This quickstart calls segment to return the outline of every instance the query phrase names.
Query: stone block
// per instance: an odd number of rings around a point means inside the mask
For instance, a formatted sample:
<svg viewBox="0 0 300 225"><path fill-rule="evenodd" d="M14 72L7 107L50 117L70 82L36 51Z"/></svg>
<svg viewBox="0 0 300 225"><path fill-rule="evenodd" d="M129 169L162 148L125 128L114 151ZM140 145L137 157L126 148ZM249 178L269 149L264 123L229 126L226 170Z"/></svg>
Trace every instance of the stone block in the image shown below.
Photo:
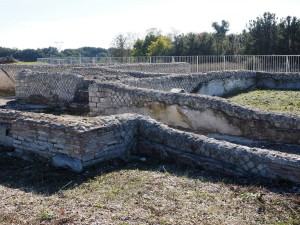
<svg viewBox="0 0 300 225"><path fill-rule="evenodd" d="M52 158L52 162L53 166L58 167L66 168L78 173L82 172L83 168L83 165L81 160L62 155L57 155Z"/></svg>

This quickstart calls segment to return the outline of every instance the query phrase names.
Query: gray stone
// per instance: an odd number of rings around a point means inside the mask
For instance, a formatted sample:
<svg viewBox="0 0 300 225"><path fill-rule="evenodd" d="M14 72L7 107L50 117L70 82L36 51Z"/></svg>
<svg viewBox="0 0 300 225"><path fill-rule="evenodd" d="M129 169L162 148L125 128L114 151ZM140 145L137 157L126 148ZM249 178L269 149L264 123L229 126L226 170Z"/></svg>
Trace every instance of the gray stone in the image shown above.
<svg viewBox="0 0 300 225"><path fill-rule="evenodd" d="M75 158L71 158L67 156L61 155L57 155L52 158L52 163L55 167L59 167L66 168L79 173L82 172L83 168L83 164L82 164L81 160Z"/></svg>

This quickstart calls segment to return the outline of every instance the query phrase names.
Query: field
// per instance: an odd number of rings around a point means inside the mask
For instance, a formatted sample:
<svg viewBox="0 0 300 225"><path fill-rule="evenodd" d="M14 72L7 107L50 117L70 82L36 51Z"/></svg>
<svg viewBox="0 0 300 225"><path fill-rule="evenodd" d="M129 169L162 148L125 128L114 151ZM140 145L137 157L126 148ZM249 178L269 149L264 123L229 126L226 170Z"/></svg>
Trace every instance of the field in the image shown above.
<svg viewBox="0 0 300 225"><path fill-rule="evenodd" d="M282 182L273 182L250 177L230 177L223 174L210 173L196 168L178 166L170 162L160 162L148 159L129 161L113 161L101 164L81 174L77 174L52 167L46 163L30 163L8 156L5 151L0 149L0 224L91 224L196 224L275 224L279 225L300 224L300 186L295 184Z"/></svg>
<svg viewBox="0 0 300 225"><path fill-rule="evenodd" d="M243 93L229 98L230 101L243 105L247 106L253 109L257 109L261 110L277 112L293 114L300 115L300 91L296 91L264 90L257 90L246 93Z"/></svg>
<svg viewBox="0 0 300 225"><path fill-rule="evenodd" d="M12 64L25 65L42 65L46 63L36 62L26 62L20 61Z"/></svg>

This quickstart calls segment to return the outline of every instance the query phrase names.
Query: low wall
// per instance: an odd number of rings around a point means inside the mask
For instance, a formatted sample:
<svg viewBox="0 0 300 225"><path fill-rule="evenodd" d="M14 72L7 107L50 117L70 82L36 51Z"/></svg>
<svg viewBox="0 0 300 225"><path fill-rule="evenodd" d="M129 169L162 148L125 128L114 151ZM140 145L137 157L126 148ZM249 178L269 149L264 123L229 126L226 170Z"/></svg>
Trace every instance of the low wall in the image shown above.
<svg viewBox="0 0 300 225"><path fill-rule="evenodd" d="M243 91L246 89L252 88L256 86L256 73L252 71L220 71L218 72L203 73L191 74L169 75L158 77L153 77L135 80L127 80L123 81L123 83L131 86L150 89L165 91L169 91L174 88L184 89L186 92L216 96L221 96L228 95L234 93Z"/></svg>
<svg viewBox="0 0 300 225"><path fill-rule="evenodd" d="M5 71L14 81L14 77L18 74L24 70L30 70L34 72L51 73L67 73L75 67L84 67L89 68L87 67L95 66L95 64L81 64L61 65L51 65L39 64L33 65L35 64L30 65L14 64L1 64L0 66L0 70L1 70ZM100 66L102 65L100 64L96 64Z"/></svg>
<svg viewBox="0 0 300 225"><path fill-rule="evenodd" d="M124 64L121 64L109 65L106 67L113 69L115 69L121 71L133 71L146 72L165 73L171 73L176 74L176 73L180 74L185 73L190 73L191 71L191 65L188 63L183 63L142 63Z"/></svg>
<svg viewBox="0 0 300 225"><path fill-rule="evenodd" d="M299 155L291 155L283 153L256 148L251 148L244 146L234 144L224 141L218 141L212 138L208 138L204 136L172 129L167 126L148 119L143 119L139 129L137 146L134 151L135 154L157 158L170 159L190 165L196 165L202 169L237 175L256 175L276 179L283 179L296 182L300 182L300 159Z"/></svg>
<svg viewBox="0 0 300 225"><path fill-rule="evenodd" d="M0 124L5 117L11 124L11 131L16 155L25 159L41 158L52 161L55 166L64 167L80 172L86 167L106 160L128 156L132 154L171 159L191 165L196 165L204 169L238 175L256 175L276 179L284 179L300 183L300 156L255 148L251 148L222 141L196 134L173 129L152 119L133 114L127 114L104 117L87 118L67 116L59 116L4 110L0 110Z"/></svg>
<svg viewBox="0 0 300 225"><path fill-rule="evenodd" d="M73 101L77 91L85 87L85 82L82 76L78 75L66 74L59 74L39 73L25 70L17 75L15 78L16 96L17 100L27 100L34 103L53 104L58 104Z"/></svg>
<svg viewBox="0 0 300 225"><path fill-rule="evenodd" d="M186 63L152 63L154 64L146 63L135 63L133 64L115 64L111 65L99 64L81 64L59 65L29 65L7 64L0 64L0 70L4 71L13 79L19 73L24 70L28 69L34 72L55 73L68 73L73 70L79 72L82 76L91 74L93 75L101 73L101 71L108 71L112 73L117 72L133 71L140 72L166 73L190 73L190 64ZM98 68L101 67L102 69Z"/></svg>
<svg viewBox="0 0 300 225"><path fill-rule="evenodd" d="M89 100L90 112L92 116L117 114L126 113L136 113L149 116L162 122L169 125L185 128L195 131L224 134L235 136L243 136L261 140L268 140L278 142L300 144L300 116L295 116L282 114L262 112L249 109L232 103L222 98L191 94L170 93L161 91L137 88L133 88L122 84L106 83L95 83L89 87Z"/></svg>
<svg viewBox="0 0 300 225"><path fill-rule="evenodd" d="M22 113L12 122L13 142L16 154L26 159L28 157L39 157L47 160L51 160L55 166L66 167L79 172L85 167L102 161L120 157L125 157L131 149L135 146L136 122L134 116L126 115L121 117L115 116L103 118L91 118L89 119L69 116L61 117L50 115L31 113Z"/></svg>
<svg viewBox="0 0 300 225"><path fill-rule="evenodd" d="M247 91L247 90L256 88L256 73L252 71L223 71L219 72L211 72L206 74L207 80L199 83L199 84L194 92L198 94L203 94L213 96L226 96Z"/></svg>
<svg viewBox="0 0 300 225"><path fill-rule="evenodd" d="M257 72L256 77L257 75L257 88L263 89L286 90L300 90L300 74L298 73L275 73Z"/></svg>
<svg viewBox="0 0 300 225"><path fill-rule="evenodd" d="M217 71L215 72L191 74L172 75L168 75L157 77L151 77L140 79L126 79L121 82L127 85L137 87L165 91L169 91L174 88L184 89L186 92L214 96L218 96L222 97L239 93L258 88L259 89L273 89L296 90L300 90L300 74L290 74L270 73L247 71Z"/></svg>
<svg viewBox="0 0 300 225"><path fill-rule="evenodd" d="M148 72L128 71L118 71L118 70L105 67L87 67L89 68L81 67L76 67L68 71L71 73L83 75L85 80L99 79L103 81L118 81L130 79L139 78L157 77L169 75L168 73L160 73Z"/></svg>
<svg viewBox="0 0 300 225"><path fill-rule="evenodd" d="M176 88L183 89L187 92L191 92L198 86L199 82L203 81L205 78L205 74L190 75L184 74L186 75L180 74L182 75L168 75L157 77L152 77L140 79L136 79L126 80L122 81L122 83L135 87L151 89L165 91L169 91L172 89Z"/></svg>

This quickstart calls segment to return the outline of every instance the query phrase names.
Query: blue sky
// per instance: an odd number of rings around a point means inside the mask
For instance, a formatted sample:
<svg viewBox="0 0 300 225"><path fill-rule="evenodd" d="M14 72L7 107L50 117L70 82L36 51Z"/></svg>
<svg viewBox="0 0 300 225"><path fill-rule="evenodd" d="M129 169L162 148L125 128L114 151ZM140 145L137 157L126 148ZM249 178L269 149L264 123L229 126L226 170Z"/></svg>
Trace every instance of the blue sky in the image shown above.
<svg viewBox="0 0 300 225"><path fill-rule="evenodd" d="M300 0L184 0L110 0L0 0L0 47L6 47L23 49L26 48L42 48L56 45L55 42L64 42L61 48L75 48L88 46L108 48L116 35L129 32L134 33L138 37L143 37L147 29L153 28L157 28L166 34L175 30L179 33L213 31L210 24L215 21L219 22L224 19L230 22L230 33L236 33L241 32L249 20L254 19L267 11L274 13L280 18L290 15L300 17Z"/></svg>

